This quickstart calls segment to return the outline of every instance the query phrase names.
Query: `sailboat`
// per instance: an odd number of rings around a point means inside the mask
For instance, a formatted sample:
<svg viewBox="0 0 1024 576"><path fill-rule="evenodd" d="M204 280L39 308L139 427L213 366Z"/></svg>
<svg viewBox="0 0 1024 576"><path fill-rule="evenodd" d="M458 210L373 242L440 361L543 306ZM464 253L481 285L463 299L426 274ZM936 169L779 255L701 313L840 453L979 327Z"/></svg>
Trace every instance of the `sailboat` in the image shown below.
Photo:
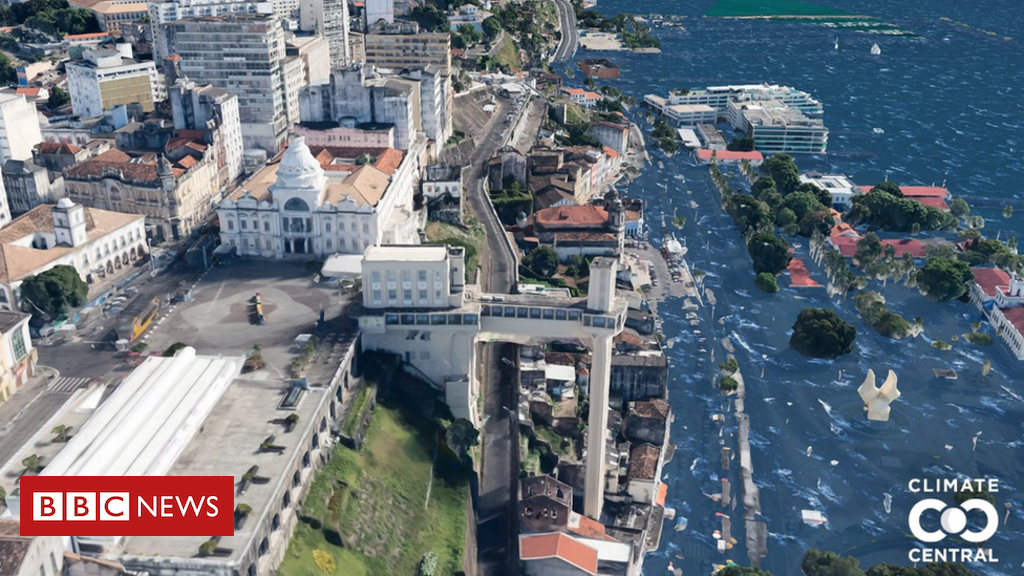
<svg viewBox="0 0 1024 576"><path fill-rule="evenodd" d="M839 41L838 37L836 37L834 43L834 49L837 50L839 49Z"/></svg>
<svg viewBox="0 0 1024 576"><path fill-rule="evenodd" d="M874 43L870 51L871 55L875 55L876 56L881 54L881 50L878 44Z"/></svg>

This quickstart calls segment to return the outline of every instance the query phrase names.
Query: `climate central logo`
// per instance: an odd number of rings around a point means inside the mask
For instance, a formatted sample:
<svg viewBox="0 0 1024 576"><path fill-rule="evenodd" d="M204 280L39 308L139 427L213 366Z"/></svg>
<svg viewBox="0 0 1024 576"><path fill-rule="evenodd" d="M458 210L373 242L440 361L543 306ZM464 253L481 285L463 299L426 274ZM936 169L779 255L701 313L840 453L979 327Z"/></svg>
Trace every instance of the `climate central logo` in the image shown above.
<svg viewBox="0 0 1024 576"><path fill-rule="evenodd" d="M908 556L912 562L998 562L991 549L979 546L994 536L998 530L999 518L995 506L983 497L968 497L959 504L950 504L938 498L926 498L919 501L912 507L908 519L909 528L913 536L922 543L935 544L945 540L965 542L980 545L976 548L934 548L912 549ZM994 479L962 480L927 480L913 479L907 486L912 493L940 493L976 495L994 494L998 492L998 481ZM922 525L926 518L934 524L937 519L938 528L930 529ZM969 526L971 518L975 518L974 526Z"/></svg>
<svg viewBox="0 0 1024 576"><path fill-rule="evenodd" d="M204 477L21 477L20 490L21 536L75 535L82 536L231 536L234 528L234 479L230 476Z"/></svg>

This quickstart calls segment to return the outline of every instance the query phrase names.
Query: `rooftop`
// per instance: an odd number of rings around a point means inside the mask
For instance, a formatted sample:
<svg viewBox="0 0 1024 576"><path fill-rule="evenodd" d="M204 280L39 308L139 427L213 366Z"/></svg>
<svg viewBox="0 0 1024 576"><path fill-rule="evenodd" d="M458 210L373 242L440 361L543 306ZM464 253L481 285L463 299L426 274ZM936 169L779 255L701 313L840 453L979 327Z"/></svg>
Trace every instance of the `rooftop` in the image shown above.
<svg viewBox="0 0 1024 576"><path fill-rule="evenodd" d="M631 403L631 413L636 416L643 418L668 418L670 411L670 405L666 401L659 398L656 398L650 401L639 401Z"/></svg>
<svg viewBox="0 0 1024 576"><path fill-rule="evenodd" d="M541 210L534 214L534 222L542 228L588 228L603 227L608 220L608 214L606 210L600 207L589 205L584 206L562 206Z"/></svg>
<svg viewBox="0 0 1024 576"><path fill-rule="evenodd" d="M29 319L31 315L26 313L13 311L0 310L0 333L5 334L16 326Z"/></svg>
<svg viewBox="0 0 1024 576"><path fill-rule="evenodd" d="M552 558L558 558L589 574L596 576L598 567L598 554L597 550L568 535L560 533L550 533L548 534L520 535L520 558L525 561Z"/></svg>
<svg viewBox="0 0 1024 576"><path fill-rule="evenodd" d="M914 258L925 258L927 255L927 245L921 241L912 239L882 239L881 243L883 247L892 245L895 250L895 258L901 258L907 253L911 254ZM856 255L858 238L846 236L833 236L829 240L844 257L850 258Z"/></svg>
<svg viewBox="0 0 1024 576"><path fill-rule="evenodd" d="M1010 283L1010 275L1006 272L998 268L982 267L974 267L972 269L975 284L989 297L995 297L998 289L1008 287Z"/></svg>
<svg viewBox="0 0 1024 576"><path fill-rule="evenodd" d="M399 261L407 262L412 261L442 261L447 258L448 250L446 246L440 245L394 245L382 246L372 245L367 248L364 254L364 261L369 262L382 261L380 262Z"/></svg>
<svg viewBox="0 0 1024 576"><path fill-rule="evenodd" d="M1024 334L1024 308L1005 308L1000 310L1006 319L1012 324L1018 333Z"/></svg>
<svg viewBox="0 0 1024 576"><path fill-rule="evenodd" d="M14 535L8 535L0 536L0 576L18 576L21 570L22 564L32 545L32 538L24 538ZM13 522L16 527L19 523ZM6 525L9 521L3 521Z"/></svg>
<svg viewBox="0 0 1024 576"><path fill-rule="evenodd" d="M699 159L703 161L709 161L713 156L718 160L734 160L739 161L743 160L763 162L763 157L762 153L755 151L744 152L740 151L718 150L698 149L696 152Z"/></svg>
<svg viewBox="0 0 1024 576"><path fill-rule="evenodd" d="M821 284L812 279L808 270L801 258L792 258L787 269L790 275L790 286L800 288L810 288L821 287Z"/></svg>
<svg viewBox="0 0 1024 576"><path fill-rule="evenodd" d="M633 446L630 452L630 457L628 475L629 479L650 480L654 480L656 476L658 464L661 453L660 449L649 443Z"/></svg>
<svg viewBox="0 0 1024 576"><path fill-rule="evenodd" d="M949 192L947 188L934 186L900 186L899 188L905 197L935 197L944 199L949 197ZM875 186L862 186L858 187L865 192L869 192Z"/></svg>

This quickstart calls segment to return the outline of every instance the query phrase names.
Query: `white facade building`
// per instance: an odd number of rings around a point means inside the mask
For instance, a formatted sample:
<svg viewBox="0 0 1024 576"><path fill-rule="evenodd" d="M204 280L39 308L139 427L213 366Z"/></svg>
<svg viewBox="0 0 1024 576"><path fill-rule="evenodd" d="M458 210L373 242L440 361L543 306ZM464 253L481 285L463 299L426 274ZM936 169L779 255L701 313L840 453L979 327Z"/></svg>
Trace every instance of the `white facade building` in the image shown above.
<svg viewBox="0 0 1024 576"><path fill-rule="evenodd" d="M300 29L307 31L316 31L323 35L328 43L330 52L330 69L348 65L350 61L349 36L349 16L347 0L300 0Z"/></svg>
<svg viewBox="0 0 1024 576"><path fill-rule="evenodd" d="M796 108L791 107L778 100L748 100L746 101L730 101L727 105L726 117L733 127L754 138L756 150L766 154L777 153L800 153L821 154L827 152L828 130L820 118L811 118Z"/></svg>
<svg viewBox="0 0 1024 576"><path fill-rule="evenodd" d="M356 166L354 161L346 165L329 164L327 172L314 156L302 137L295 136L279 163L269 165L251 179L244 187L221 203L218 209L221 225L222 244L235 247L240 254L272 258L284 258L296 255L314 255L321 258L337 253L363 253L368 247L382 243L415 243L418 238L419 219L413 212L413 199L424 143L421 138L415 149L403 155L396 168L381 163Z"/></svg>
<svg viewBox="0 0 1024 576"><path fill-rule="evenodd" d="M209 85L197 86L191 82L180 79L177 83L169 89L174 125L175 129L209 130L213 132L212 138L219 165L223 165L225 186L229 187L243 173L243 140L237 95L230 94L226 90Z"/></svg>
<svg viewBox="0 0 1024 576"><path fill-rule="evenodd" d="M720 112L725 112L729 102L738 101L754 101L777 100L810 116L822 115L823 111L822 104L805 92L786 86L763 84L744 85L713 86L698 90L686 91L682 93L671 93L667 99L651 95L645 96L645 101L653 107L671 105L709 105Z"/></svg>
<svg viewBox="0 0 1024 576"><path fill-rule="evenodd" d="M102 49L98 50L86 50L81 61L69 62L66 66L69 90L74 114L83 117L102 116L105 110L121 104L139 103L145 112L152 111L156 102L166 100L166 95L162 80L158 75L154 61L138 61L125 57L116 50Z"/></svg>
<svg viewBox="0 0 1024 576"><path fill-rule="evenodd" d="M863 193L849 178L843 175L825 175L818 173L812 172L799 175L799 179L801 183L807 183L812 184L829 192L832 198L832 205L848 209L852 207L852 201L853 197Z"/></svg>
<svg viewBox="0 0 1024 576"><path fill-rule="evenodd" d="M366 22L367 27L371 26L382 20L392 23L395 21L394 14L394 0L365 0Z"/></svg>
<svg viewBox="0 0 1024 576"><path fill-rule="evenodd" d="M35 106L27 101L24 95L12 94L0 94L0 166L10 159L21 160L31 159L34 146L42 141L39 120Z"/></svg>
<svg viewBox="0 0 1024 576"><path fill-rule="evenodd" d="M19 310L18 290L25 277L38 274L59 265L70 265L77 269L83 280L90 282L119 270L146 253L145 230L145 216L87 208L74 204L69 198L63 198L55 205L42 205L17 218L0 231L0 247L3 251L0 269L0 310Z"/></svg>
<svg viewBox="0 0 1024 576"><path fill-rule="evenodd" d="M160 66L166 57L172 53L166 26L171 23L181 19L196 17L219 16L240 13L258 13L269 14L273 13L273 4L269 1L239 0L149 0L149 12L152 25L154 61Z"/></svg>

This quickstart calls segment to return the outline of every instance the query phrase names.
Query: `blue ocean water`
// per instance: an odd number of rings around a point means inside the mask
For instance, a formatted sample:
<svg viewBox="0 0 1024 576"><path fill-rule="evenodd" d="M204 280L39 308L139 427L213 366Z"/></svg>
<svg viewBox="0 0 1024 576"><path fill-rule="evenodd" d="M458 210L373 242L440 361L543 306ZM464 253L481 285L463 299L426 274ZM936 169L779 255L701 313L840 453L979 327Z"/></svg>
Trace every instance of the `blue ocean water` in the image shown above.
<svg viewBox="0 0 1024 576"><path fill-rule="evenodd" d="M647 557L644 573L661 574L670 564L688 574L703 573L727 559L748 565L742 506L727 510L709 496L722 490L711 474L727 476L737 488L736 462L726 474L719 467L721 446L735 446L735 424L713 424L711 414L733 408L711 385L711 369L726 354L717 341L730 337L746 379L755 482L760 488L762 516L771 534L762 567L778 575L798 575L800 558L810 546L858 556L865 567L881 561L909 565L908 511L920 497L907 491L908 479L927 477L995 477L1001 482L996 507L1008 516L990 543L999 562L970 567L986 574L1017 574L1023 561L1024 505L1024 396L1021 365L1000 344L982 348L953 340L982 317L974 307L961 303L932 304L904 285L873 283L895 311L908 318L924 317L923 336L896 342L879 337L858 319L851 299L827 298L822 291L799 292L788 288L772 296L755 290L749 257L703 167L692 166L685 154L669 159L652 152L655 164L623 192L646 199L651 238L661 237L660 215L684 214L689 222L677 235L688 244L690 265L704 270L718 304L702 309L700 334L684 320L680 301L660 306L672 364L670 398L677 416L671 435L679 450L665 469L669 505L690 519L687 531L675 532L667 522L660 549ZM605 53L623 69L616 86L633 96L729 83L773 82L807 90L825 104L825 120L831 131L828 156L797 159L801 167L845 173L860 184L874 184L887 176L901 184L945 184L954 195L966 198L987 219L986 236L1024 235L1024 187L1019 176L1024 118L1024 23L1017 2L945 0L902 2L864 0L819 2L848 12L881 17L919 35L912 39L839 32L819 25L771 21L711 19L699 16L712 2L599 0L599 11L685 15L684 28L656 27L663 44L661 54ZM788 349L788 331L800 310L808 306L832 308L859 329L855 352L834 361L807 360ZM887 425L866 423L856 391L869 367L882 377L890 367L899 375L902 394ZM724 554L714 551L712 533L721 525L716 513L730 514L736 545ZM801 509L819 510L829 518L826 526L812 527L800 522ZM958 380L940 380L932 374L935 367L958 370ZM943 353L929 345L932 340L952 342L954 349ZM1021 215L1005 220L999 213L1008 202ZM806 239L794 239L797 255L806 255ZM813 278L824 283L822 270L807 262ZM893 495L891 513L883 510L884 493ZM882 56L869 55L871 43L879 42ZM993 371L982 377L981 366L989 358Z"/></svg>

